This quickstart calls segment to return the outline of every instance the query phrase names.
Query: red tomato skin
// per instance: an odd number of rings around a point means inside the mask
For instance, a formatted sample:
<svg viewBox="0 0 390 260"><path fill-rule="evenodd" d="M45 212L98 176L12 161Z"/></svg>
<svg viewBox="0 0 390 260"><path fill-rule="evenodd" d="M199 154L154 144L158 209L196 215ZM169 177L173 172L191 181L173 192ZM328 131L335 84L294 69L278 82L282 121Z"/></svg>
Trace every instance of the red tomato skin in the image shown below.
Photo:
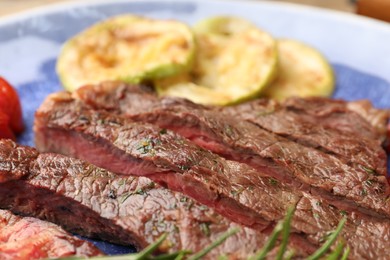
<svg viewBox="0 0 390 260"><path fill-rule="evenodd" d="M20 134L24 130L24 126L23 122L22 113L20 102L18 95L16 91L4 78L0 77L0 111L2 111L9 116L9 125L11 130L16 134Z"/></svg>
<svg viewBox="0 0 390 260"><path fill-rule="evenodd" d="M3 138L7 139L11 139L15 141L16 139L14 134L11 130L9 126L9 117L5 113L0 110L0 139L4 139Z"/></svg>

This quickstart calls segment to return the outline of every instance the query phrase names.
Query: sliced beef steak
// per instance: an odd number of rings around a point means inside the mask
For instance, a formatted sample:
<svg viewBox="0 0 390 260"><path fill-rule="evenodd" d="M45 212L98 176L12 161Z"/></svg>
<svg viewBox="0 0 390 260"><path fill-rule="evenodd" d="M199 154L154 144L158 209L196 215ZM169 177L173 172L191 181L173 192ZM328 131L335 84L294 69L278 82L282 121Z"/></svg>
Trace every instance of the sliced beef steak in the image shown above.
<svg viewBox="0 0 390 260"><path fill-rule="evenodd" d="M144 87L131 85L115 82L106 82L99 85L86 86L75 92L76 96L97 109L106 109L117 113L126 114L130 116L154 111L160 109L176 108L176 112L180 112L180 106L184 107L184 112L188 113L192 108L195 116L202 110L212 110L230 117L233 116L236 121L244 119L253 123L269 131L305 145L319 149L325 152L336 156L351 165L355 164L372 169L381 174L386 174L386 155L381 145L386 137L386 124L390 116L389 111L375 109L366 101L348 102L323 98L310 98L306 99L292 98L283 103L279 103L266 99L262 99L244 103L238 106L209 108L178 98L157 98L155 94ZM212 118L215 114L210 113Z"/></svg>
<svg viewBox="0 0 390 260"><path fill-rule="evenodd" d="M144 175L175 190L179 191L212 208L229 219L265 232L273 227L276 221L281 219L289 206L296 204L297 208L292 225L292 232L297 239L302 237L308 244L320 245L327 234L334 229L345 214L350 214L348 223L343 235L356 255L378 255L378 248L387 250L387 241L382 237L390 237L389 220L385 218L375 218L355 212L348 213L337 209L326 202L316 198L309 193L289 187L283 183L269 177L245 164L226 160L208 151L203 149L174 133L151 125L135 123L128 119L101 111L95 111L81 102L73 99L68 93L59 93L48 98L36 114L35 130L37 147L43 151L52 151L71 155L85 159L116 173L127 175ZM368 241L374 241L375 245L369 253L361 247Z"/></svg>
<svg viewBox="0 0 390 260"><path fill-rule="evenodd" d="M327 109L326 104L331 107L340 103L346 107L349 103L321 98L303 99L292 98L282 104L267 100L258 100L246 103L234 107L220 108L221 112L230 116L244 119L268 131L308 147L312 147L337 158L352 167L358 170L365 169L369 169L385 176L387 169L386 153L382 147L385 135L381 134L368 122L359 115L346 109L342 111L335 110L322 114L316 114L306 113L306 111L312 109L311 103L318 102L323 105L323 110ZM291 107L292 102L308 104L305 112ZM383 119L383 125L385 127L388 117L387 111L378 110L377 115Z"/></svg>
<svg viewBox="0 0 390 260"><path fill-rule="evenodd" d="M315 116L321 120L321 124L328 128L334 128L347 133L360 137L366 137L383 141L386 137L386 124L389 119L389 110L379 109L374 108L369 100L363 100L347 102L346 101L319 97L313 97L304 99L300 98L290 98L283 104L286 108L292 111L296 111L300 114L302 113Z"/></svg>
<svg viewBox="0 0 390 260"><path fill-rule="evenodd" d="M233 223L207 207L202 205L179 193L168 190L143 177L121 177L96 167L80 160L54 154L39 154L31 148L16 145L10 141L0 141L0 164L5 171L1 171L0 175L16 176L0 183L0 207L9 209L13 211L49 220L59 224L68 230L87 236L98 238L112 242L127 245L131 244L140 249L153 242L164 233L168 233L168 238L160 248L160 252L170 252L182 249L192 250L194 252L201 250L230 229L239 227L241 231L228 239L209 254L207 258L214 259L220 255L226 255L233 259L246 259L264 245L268 235ZM297 252L296 256L305 256L307 252L313 251L309 243L300 236L292 236L290 248ZM23 160L18 155L22 151L24 155L31 154L29 161ZM18 160L22 168L8 167L17 164Z"/></svg>
<svg viewBox="0 0 390 260"><path fill-rule="evenodd" d="M367 214L390 216L390 205L389 201L390 189L385 177L386 155L380 141L368 138L368 133L359 137L343 134L340 130L319 123L326 115L333 116L331 112L317 113L321 118L312 115L293 112L282 106L270 101L259 101L236 107L220 109L221 111L197 105L183 99L159 98L137 86L109 82L98 85L81 88L76 92L76 96L91 107L126 116L134 121L151 123L174 131L203 147L221 155L228 159L246 163L265 174L291 186L306 190L321 196L340 208L354 208ZM374 134L378 135L377 131L358 114L346 111L347 115L352 114ZM340 101L329 101L332 106L345 104ZM345 126L352 123L347 120L349 116L344 115L346 121ZM378 117L382 119L383 113L378 111ZM239 115L248 121L238 120ZM292 103L291 99L286 107L290 107ZM317 110L313 107L312 114ZM259 112L262 116L256 118ZM335 107L329 111L336 111Z"/></svg>
<svg viewBox="0 0 390 260"><path fill-rule="evenodd" d="M86 257L96 256L102 254L98 249L88 242L75 237L65 231L57 225L34 218L17 216L6 210L0 210L0 259L7 260L11 260L15 259L22 260L26 260L67 257L71 256ZM9 192L15 193L15 190Z"/></svg>

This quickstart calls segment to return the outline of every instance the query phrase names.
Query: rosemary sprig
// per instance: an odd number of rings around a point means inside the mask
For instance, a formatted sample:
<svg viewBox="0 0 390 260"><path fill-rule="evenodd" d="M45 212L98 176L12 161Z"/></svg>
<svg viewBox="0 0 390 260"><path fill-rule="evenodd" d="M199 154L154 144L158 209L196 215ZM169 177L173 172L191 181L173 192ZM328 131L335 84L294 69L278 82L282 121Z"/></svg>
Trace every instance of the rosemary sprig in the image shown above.
<svg viewBox="0 0 390 260"><path fill-rule="evenodd" d="M183 250L169 254L165 254L159 255L155 257L153 257L153 260L168 260L173 259L178 260L184 258L184 256L191 253L191 251L187 250Z"/></svg>
<svg viewBox="0 0 390 260"><path fill-rule="evenodd" d="M295 209L294 207L289 207L286 216L283 221L278 223L275 227L270 237L267 242L264 246L253 258L253 260L260 260L265 259L269 251L271 251L274 247L279 236L282 234L282 240L276 259L279 260L283 259L287 246L290 233L291 220Z"/></svg>
<svg viewBox="0 0 390 260"><path fill-rule="evenodd" d="M350 248L348 245L344 250L344 252L341 258L341 260L347 260L350 252Z"/></svg>
<svg viewBox="0 0 390 260"><path fill-rule="evenodd" d="M287 256L283 259L286 260L291 260L293 257L295 252L293 251L295 250L290 250L292 251L288 251L287 254Z"/></svg>
<svg viewBox="0 0 390 260"><path fill-rule="evenodd" d="M228 231L223 234L216 240L211 244L202 250L190 257L188 260L196 260L200 259L207 254L213 249L220 245L221 244L229 237L237 233L241 229L237 228L235 228Z"/></svg>
<svg viewBox="0 0 390 260"><path fill-rule="evenodd" d="M186 250L182 250L175 252L167 254L156 256L152 256L153 252L155 252L167 237L167 234L162 234L155 242L144 249L138 253L122 255L114 256L100 256L89 258L87 259L96 260L179 260L183 259L187 255L193 252ZM212 250L217 247L221 244L229 237L239 232L240 228L234 228L224 233L212 243L208 246L202 250L187 259L190 260L198 260L207 254ZM81 260L86 259L83 257L67 257L62 260Z"/></svg>
<svg viewBox="0 0 390 260"><path fill-rule="evenodd" d="M345 244L343 242L339 242L337 245L335 250L328 255L327 256L325 259L326 260L337 260L341 257L340 256L343 252Z"/></svg>
<svg viewBox="0 0 390 260"><path fill-rule="evenodd" d="M290 235L291 223L295 208L289 208L287 212L286 216L283 221L278 223L275 227L268 240L262 249L258 251L254 257L248 258L251 260L262 260L266 258L268 253L273 249L280 235L282 235L282 239L279 250L275 259L279 260L286 259L292 259L294 252L292 251L288 252L287 258L283 258L287 248L288 240ZM343 228L347 219L344 217L340 222L335 230L331 234L322 246L305 260L316 260L320 259L323 255L327 253L332 245L336 240ZM342 242L337 245L336 249L327 256L326 260L335 260L339 259L341 254L343 254L341 258L343 260L347 260L350 250L349 246L345 248L345 244Z"/></svg>
<svg viewBox="0 0 390 260"><path fill-rule="evenodd" d="M167 235L166 233L162 235L154 243L150 245L140 252L136 254L135 253L136 257L137 260L141 260L145 259L155 251L158 249L158 248L163 242L166 239Z"/></svg>
<svg viewBox="0 0 390 260"><path fill-rule="evenodd" d="M158 249L158 248L163 242L166 239L167 235L166 233L162 235L155 241L155 242L144 249L140 252L139 253L122 255L112 256L100 256L88 258L88 259L97 260L139 260L150 259L151 254ZM83 257L66 257L68 258L63 258L63 260L79 260L86 259ZM179 253L183 251L181 251L172 254L172 258L164 258L167 259L175 259L176 255L176 253Z"/></svg>
<svg viewBox="0 0 390 260"><path fill-rule="evenodd" d="M338 236L343 228L346 221L346 217L344 217L340 222L337 227L335 231L329 236L327 240L319 249L306 259L307 260L315 260L320 259L320 257L326 253L334 242L335 242Z"/></svg>
<svg viewBox="0 0 390 260"><path fill-rule="evenodd" d="M270 237L262 249L256 253L256 255L251 259L256 260L263 260L267 256L268 252L272 250L273 249L278 238L283 229L283 223L281 222L279 222L275 227Z"/></svg>
<svg viewBox="0 0 390 260"><path fill-rule="evenodd" d="M193 260L198 260L205 256L212 250L220 245L229 237L239 232L239 227L228 231L221 235L218 239L202 250L187 258L185 257L193 252L186 250L182 250L172 253L155 256L152 255L163 242L167 238L167 233L161 236L152 244L147 247L139 253L114 256L101 256L88 258L94 260L180 260L184 259ZM294 252L289 250L286 257L285 257L288 241L290 234L291 222L295 209L294 207L289 208L283 221L278 222L263 248L258 251L255 256L249 258L249 260L261 260L266 258L268 253L273 249L280 235L282 236L279 250L275 259L280 260L287 260L293 258ZM305 260L317 260L327 253L341 232L346 222L346 216L340 222L337 227L330 235L323 245L315 252ZM344 241L337 244L336 249L326 256L325 260L337 260L335 259L347 260L350 250L349 246L345 247ZM70 257L62 259L66 260L80 260L85 258L77 257ZM227 258L221 255L220 260Z"/></svg>
<svg viewBox="0 0 390 260"><path fill-rule="evenodd" d="M281 243L280 248L276 257L276 260L282 260L285 253L287 247L288 241L290 234L290 230L292 217L294 213L295 209L295 207L289 207L285 218L283 222L282 238L282 242Z"/></svg>

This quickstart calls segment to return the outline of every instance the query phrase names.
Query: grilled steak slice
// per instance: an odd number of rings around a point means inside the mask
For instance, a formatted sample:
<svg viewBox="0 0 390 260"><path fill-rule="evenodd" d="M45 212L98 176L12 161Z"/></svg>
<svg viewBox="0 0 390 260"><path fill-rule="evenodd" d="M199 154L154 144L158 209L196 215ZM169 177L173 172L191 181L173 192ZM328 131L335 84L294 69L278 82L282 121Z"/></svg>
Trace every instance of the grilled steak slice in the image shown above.
<svg viewBox="0 0 390 260"><path fill-rule="evenodd" d="M264 231L273 227L275 222L281 219L290 205L297 205L297 210L292 225L294 234L299 235L308 242L319 245L328 232L334 229L345 213L350 215L348 224L343 233L345 238L356 255L378 254L378 249L389 250L383 237L390 237L389 220L384 218L372 218L362 214L342 212L324 201L318 200L309 193L288 187L283 183L263 175L248 165L226 160L200 148L170 131L163 130L151 125L135 123L127 119L101 111L93 110L79 101L72 99L69 93L59 93L48 98L36 114L35 130L37 146L43 151L53 151L68 154L86 159L114 172L127 175L145 175L210 207L231 220ZM377 243L369 253L360 245L365 245L366 240Z"/></svg>
<svg viewBox="0 0 390 260"><path fill-rule="evenodd" d="M239 227L242 231L227 239L224 244L212 251L208 257L213 260L219 255L225 254L234 259L245 259L262 247L268 237L268 235L233 223L207 207L195 202L179 193L168 190L143 177L121 177L96 167L80 160L54 154L39 154L29 147L19 146L12 142L0 140L0 155L1 167L6 171L1 171L0 175L16 176L0 183L0 207L10 209L15 212L31 215L57 223L69 230L86 236L98 238L125 245L132 244L139 248L143 248L167 231L169 237L160 248L161 253L184 249L191 250L195 252L205 247L229 229ZM301 242L293 237L292 242L300 243L291 247L297 252L297 256L306 256L305 251L313 251L307 241ZM22 158L19 153L31 154L28 161ZM23 171L14 166L18 163L23 166Z"/></svg>
<svg viewBox="0 0 390 260"><path fill-rule="evenodd" d="M180 106L184 106L182 113L189 113L193 108L195 117L199 110L211 110L239 120L244 119L256 124L266 130L307 146L316 148L339 158L347 164L361 166L372 169L381 174L386 175L386 155L381 145L386 137L386 124L389 117L389 111L375 109L368 103L364 101L348 102L323 98L312 98L308 99L292 98L283 103L278 103L274 101L265 99L248 102L236 106L216 108L207 108L182 99L164 98L157 98L155 94L139 86L132 86L116 82L106 82L99 85L82 87L75 93L78 97L96 108L101 108L122 114L135 115L162 109L172 108L176 107L175 111L180 113ZM363 117L353 111L358 111ZM208 115L213 117L215 112ZM222 120L218 116L215 120Z"/></svg>
<svg viewBox="0 0 390 260"><path fill-rule="evenodd" d="M30 217L22 217L14 215L9 211L5 210L0 210L0 259L14 259L25 260L67 257L71 256L86 257L101 255L102 253L90 243L77 238L69 234L58 226L54 224ZM14 190L9 192L15 193Z"/></svg>
<svg viewBox="0 0 390 260"><path fill-rule="evenodd" d="M383 133L379 134L375 127L356 113L349 111L346 104L357 107L361 102L343 102L339 100L333 100L321 98L302 99L292 98L281 104L267 100L258 100L233 107L229 107L220 109L223 113L237 118L241 118L255 124L263 129L308 147L312 147L334 156L350 166L358 169L371 169L379 174L386 175L387 168L386 153L382 146L385 136ZM377 123L377 125L386 126L388 115L387 111L381 110L375 110L378 118L382 119L381 124ZM313 115L311 109L315 110L312 104L316 102L323 105L319 108L322 108L323 114L317 113ZM307 104L306 110L297 109L293 105L296 103L303 105L301 103ZM344 110L331 110L337 104L339 109L344 104ZM326 108L327 103L330 108ZM309 109L310 113L306 113Z"/></svg>
<svg viewBox="0 0 390 260"><path fill-rule="evenodd" d="M385 177L382 173L386 162L386 155L379 142L362 137L358 138L352 138L344 135L336 129L315 126L320 119L316 119L314 126L308 119L294 126L299 114L294 115L285 109L287 119L280 119L276 116L269 115L264 111L274 110L272 102L260 101L264 103L261 109L263 116L261 127L246 121L237 120L237 116L225 116L236 108L227 108L219 114L214 111L182 99L158 98L152 94L136 86L108 82L100 85L83 87L76 92L77 97L95 109L103 109L113 113L124 115L135 121L148 122L175 131L199 145L232 160L246 163L258 170L282 182L319 195L340 208L354 208L367 214L378 216L378 213L390 217L390 205L388 201L390 189ZM351 167L345 164L345 160L340 160L334 155L337 151L350 155L360 161L358 167ZM333 152L329 154L323 152L326 148L319 150L296 143L291 139L298 139L303 143L317 142L310 144L315 147L328 144L333 147ZM288 139L272 133L284 131L282 125L290 129L291 135L297 135L302 136ZM256 108L249 109L253 103L239 107L244 118L245 114L252 115ZM314 131L318 130L317 134L305 136L304 132ZM377 164L376 170L365 166ZM265 131L263 127L269 129L274 132ZM334 114L324 112L330 116Z"/></svg>
<svg viewBox="0 0 390 260"><path fill-rule="evenodd" d="M313 115L322 119L322 125L329 128L334 128L347 133L360 137L366 137L383 141L386 137L386 125L389 119L389 110L375 109L369 101L365 100L346 102L346 101L317 97L303 99L297 98L289 98L283 105L290 110L291 110L306 114Z"/></svg>

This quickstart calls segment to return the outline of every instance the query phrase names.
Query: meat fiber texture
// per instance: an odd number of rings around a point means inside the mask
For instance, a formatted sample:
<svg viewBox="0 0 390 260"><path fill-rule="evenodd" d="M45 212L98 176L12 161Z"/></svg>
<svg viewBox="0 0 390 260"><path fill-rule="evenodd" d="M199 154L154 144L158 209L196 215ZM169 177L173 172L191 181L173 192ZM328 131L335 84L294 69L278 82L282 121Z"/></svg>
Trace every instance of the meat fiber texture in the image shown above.
<svg viewBox="0 0 390 260"><path fill-rule="evenodd" d="M75 96L94 109L102 110L129 118L134 121L156 125L164 129L170 129L200 146L229 159L245 163L275 179L294 187L316 193L331 203L342 207L353 208L368 214L390 216L390 206L389 202L390 189L386 179L386 153L382 146L386 138L386 124L389 118L389 111L375 109L365 101L347 102L322 98L301 99L293 98L281 104L268 100L260 100L225 108L211 108L198 105L184 99L170 98L157 98L155 94L141 87L114 82L108 82L98 85L86 86L76 91Z"/></svg>
<svg viewBox="0 0 390 260"><path fill-rule="evenodd" d="M310 183L303 190L298 186L293 186L269 176L269 172L256 169L243 163L227 160L194 144L190 141L171 131L151 124L136 122L133 119L93 108L82 101L72 98L71 94L63 92L49 96L36 114L35 130L37 147L42 151L51 151L70 155L84 159L118 174L146 176L174 190L179 191L205 205L233 221L250 227L262 232L272 229L276 222L282 219L288 207L295 206L296 210L292 224L292 233L297 240L306 241L306 245L320 246L330 231L334 230L341 219L346 215L348 219L342 235L351 249L351 256L357 258L382 258L388 254L388 245L390 237L389 219L378 214L373 210L357 206L351 208L352 203L337 203L345 198L333 199L329 204L329 198L323 199ZM342 170L349 169L345 164L338 162ZM378 174L374 177L379 181L382 176ZM371 194L368 198L376 199ZM266 170L273 169L267 165ZM312 148L312 153L317 152ZM285 156L280 153L279 157Z"/></svg>
<svg viewBox="0 0 390 260"><path fill-rule="evenodd" d="M239 232L226 240L223 244L215 249L208 255L208 259L214 259L220 255L225 255L232 259L245 259L256 252L265 242L268 238L269 232L261 232L248 228L243 227L230 221L216 213L212 209L200 204L181 194L164 188L147 178L127 176L119 176L80 160L56 154L40 154L33 148L17 145L11 141L0 140L0 165L4 170L0 172L0 176L7 176L0 184L0 197L5 198L0 201L0 207L5 208L28 215L34 216L60 224L67 230L86 236L124 245L134 245L140 250L167 232L168 236L159 249L159 253L170 252L184 249L196 252L210 244L228 230L239 228ZM308 254L302 248L312 251L304 240L292 237L288 250L294 250L297 258ZM55 236L49 236L43 242L57 241ZM16 236L18 231L14 228L9 232ZM274 250L278 250L278 244Z"/></svg>
<svg viewBox="0 0 390 260"><path fill-rule="evenodd" d="M102 254L98 249L88 242L75 237L71 235L58 226L54 224L30 217L25 217L17 216L6 210L0 210L0 259L7 260L12 260L16 259L21 260L27 260L53 258L69 257L71 256L86 257L97 256Z"/></svg>

